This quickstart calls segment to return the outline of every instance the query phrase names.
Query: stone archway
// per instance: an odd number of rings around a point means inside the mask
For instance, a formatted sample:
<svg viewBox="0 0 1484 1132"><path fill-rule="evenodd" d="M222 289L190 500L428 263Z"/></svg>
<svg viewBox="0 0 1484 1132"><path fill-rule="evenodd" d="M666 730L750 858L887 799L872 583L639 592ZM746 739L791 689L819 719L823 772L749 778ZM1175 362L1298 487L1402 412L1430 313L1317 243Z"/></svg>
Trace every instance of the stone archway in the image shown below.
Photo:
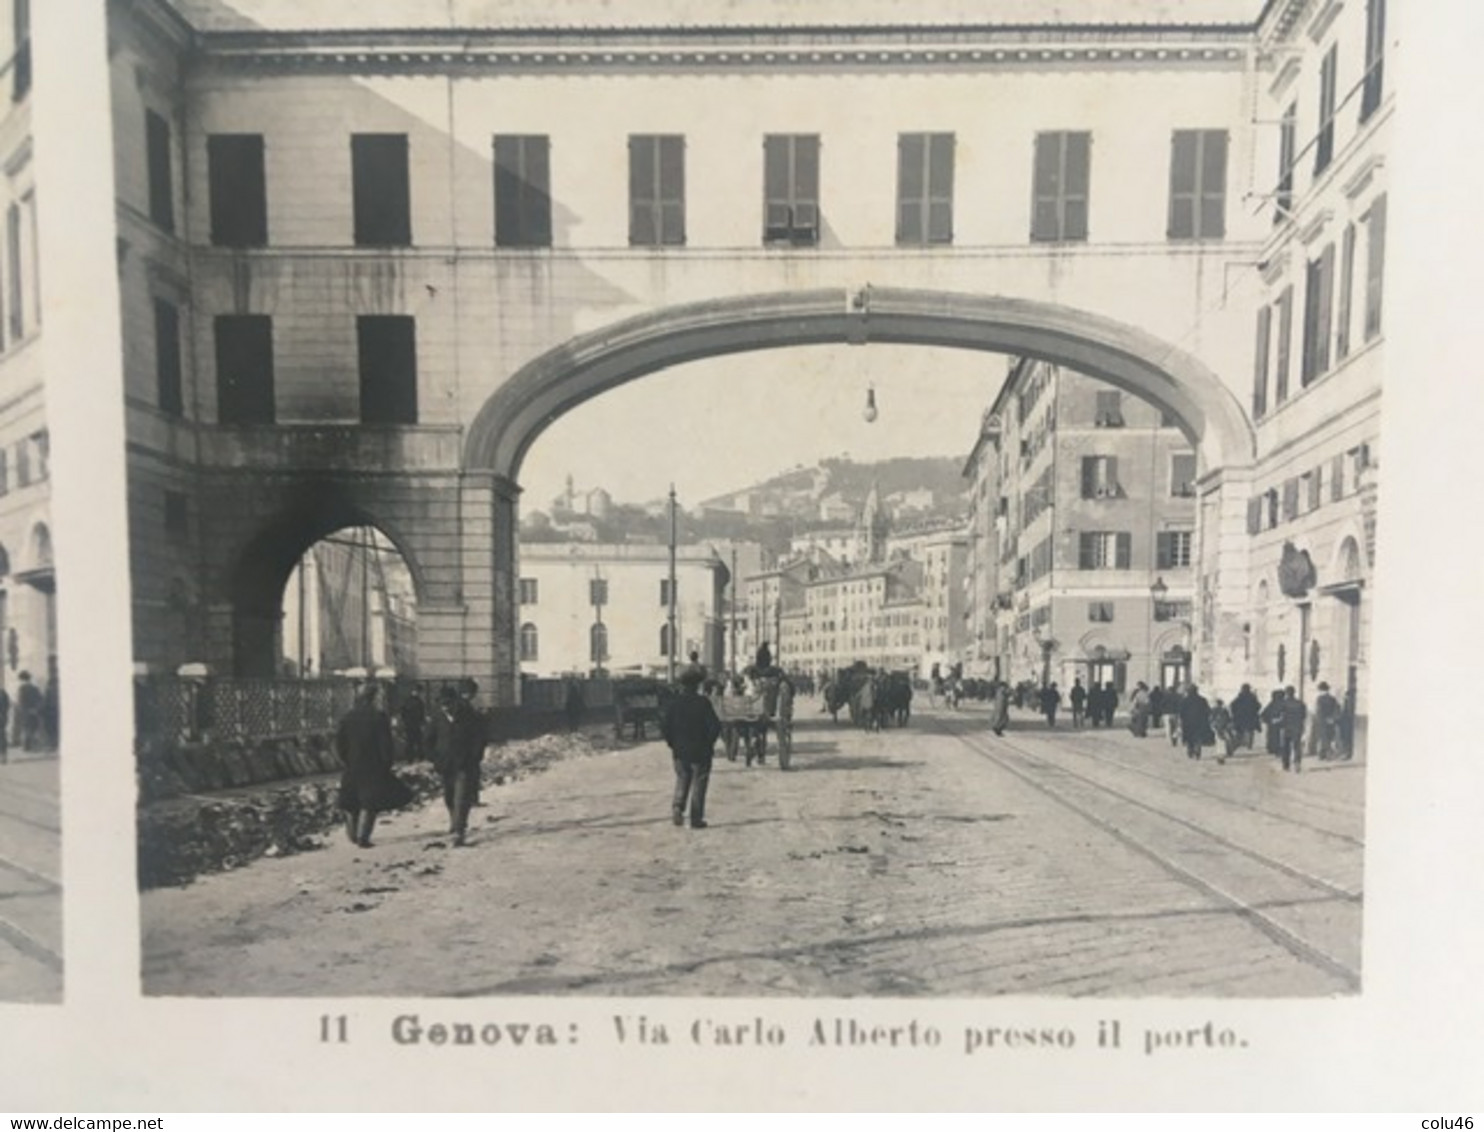
<svg viewBox="0 0 1484 1132"><path fill-rule="evenodd" d="M1247 596L1246 545L1241 538L1255 446L1254 430L1240 402L1216 373L1196 356L1135 326L1058 304L999 296L865 286L854 292L835 289L746 295L663 308L581 335L533 359L498 387L480 409L465 437L463 456L465 475L489 482L495 514L492 574L494 659L497 679L513 681L518 668L518 627L513 606L517 485L522 461L533 442L558 418L590 399L658 370L715 356L810 345L878 343L960 349L1037 358L1093 376L1159 407L1177 423L1201 459L1201 578L1212 594L1208 600L1222 631L1239 618ZM1223 654L1212 661L1217 672L1241 663L1241 656Z"/></svg>

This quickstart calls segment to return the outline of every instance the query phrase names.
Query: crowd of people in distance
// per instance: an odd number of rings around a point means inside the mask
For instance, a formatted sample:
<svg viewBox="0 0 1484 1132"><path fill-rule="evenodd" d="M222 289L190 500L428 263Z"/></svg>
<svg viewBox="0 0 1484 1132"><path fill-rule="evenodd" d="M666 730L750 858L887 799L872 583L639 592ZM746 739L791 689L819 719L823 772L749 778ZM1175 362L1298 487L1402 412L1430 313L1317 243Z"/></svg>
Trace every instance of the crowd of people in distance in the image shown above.
<svg viewBox="0 0 1484 1132"><path fill-rule="evenodd" d="M1284 771L1301 772L1304 755L1326 761L1351 759L1353 746L1345 708L1326 682L1319 682L1312 712L1293 686L1273 689L1269 701L1264 705L1248 683L1228 703L1219 698L1209 702L1194 682L1153 688L1140 680L1128 697L1129 727L1134 736L1146 737L1151 729L1164 732L1172 746L1184 747L1189 758L1200 759L1205 748L1214 746L1219 764L1243 748L1254 750L1258 734L1262 734L1267 752L1280 760ZM1112 727L1121 698L1112 682L1084 687L1079 676L1068 693L1074 727ZM1030 693L1022 687L1011 693L1003 683L996 694L1015 701L1019 707L1031 699L1053 729L1063 698L1056 682L1050 682ZM1001 735L1004 726L1001 713L992 709L991 728Z"/></svg>
<svg viewBox="0 0 1484 1132"><path fill-rule="evenodd" d="M56 658L49 660L49 675L45 686L38 685L27 670L19 671L14 696L0 685L0 764L8 763L10 749L14 747L26 752L55 750L59 744L59 687Z"/></svg>

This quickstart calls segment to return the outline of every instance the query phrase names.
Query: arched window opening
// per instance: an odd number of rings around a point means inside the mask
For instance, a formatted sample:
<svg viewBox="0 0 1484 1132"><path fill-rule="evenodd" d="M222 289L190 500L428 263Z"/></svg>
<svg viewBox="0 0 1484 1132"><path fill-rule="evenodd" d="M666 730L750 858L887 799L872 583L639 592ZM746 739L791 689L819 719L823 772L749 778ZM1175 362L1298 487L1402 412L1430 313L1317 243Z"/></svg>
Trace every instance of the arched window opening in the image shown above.
<svg viewBox="0 0 1484 1132"><path fill-rule="evenodd" d="M533 662L539 660L539 639L537 626L533 623L527 622L522 625L520 631L520 661L525 662Z"/></svg>

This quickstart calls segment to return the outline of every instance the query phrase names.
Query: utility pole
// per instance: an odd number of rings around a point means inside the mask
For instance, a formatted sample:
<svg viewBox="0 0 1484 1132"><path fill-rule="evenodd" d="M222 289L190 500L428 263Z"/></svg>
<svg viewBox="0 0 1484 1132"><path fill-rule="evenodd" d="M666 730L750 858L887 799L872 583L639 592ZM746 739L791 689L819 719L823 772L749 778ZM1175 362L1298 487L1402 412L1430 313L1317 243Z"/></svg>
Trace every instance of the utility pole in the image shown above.
<svg viewBox="0 0 1484 1132"><path fill-rule="evenodd" d="M730 617L729 638L729 652L730 660L728 668L730 672L736 672L737 616L737 554L735 544L731 550L731 569L729 585L729 613Z"/></svg>
<svg viewBox="0 0 1484 1132"><path fill-rule="evenodd" d="M297 613L298 645L298 675L300 680L305 679L306 635L306 574L310 557L313 553L312 547L301 557L298 567L298 609Z"/></svg>
<svg viewBox="0 0 1484 1132"><path fill-rule="evenodd" d="M361 531L361 554L362 640L362 663L369 676L372 668L370 642L370 611L369 568L371 537L371 529L363 527Z"/></svg>
<svg viewBox="0 0 1484 1132"><path fill-rule="evenodd" d="M669 539L668 628L668 678L672 684L676 677L676 569L677 537L676 492L672 482L669 493L670 526Z"/></svg>

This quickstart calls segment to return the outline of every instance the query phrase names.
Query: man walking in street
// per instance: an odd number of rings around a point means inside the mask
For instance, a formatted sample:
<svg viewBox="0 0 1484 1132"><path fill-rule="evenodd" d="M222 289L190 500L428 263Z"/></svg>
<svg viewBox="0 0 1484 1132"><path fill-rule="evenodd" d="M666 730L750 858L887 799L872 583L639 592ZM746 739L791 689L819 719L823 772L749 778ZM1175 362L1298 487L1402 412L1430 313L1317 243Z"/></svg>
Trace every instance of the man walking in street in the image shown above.
<svg viewBox="0 0 1484 1132"><path fill-rule="evenodd" d="M1056 683L1052 682L1040 692L1040 705L1047 722L1049 728L1055 729L1057 711L1061 701L1061 696Z"/></svg>
<svg viewBox="0 0 1484 1132"><path fill-rule="evenodd" d="M1283 757L1283 721L1285 701L1284 691L1280 689L1273 689L1269 703L1262 710L1259 721L1265 726L1265 743L1267 752L1276 757ZM1287 769L1286 759L1283 768Z"/></svg>
<svg viewBox="0 0 1484 1132"><path fill-rule="evenodd" d="M433 718L432 747L433 762L442 779L444 798L449 815L449 831L457 847L466 844L468 819L479 778L484 749L484 732L478 713L452 686L446 685L439 692L439 704Z"/></svg>
<svg viewBox="0 0 1484 1132"><path fill-rule="evenodd" d="M1009 714L1010 692L1008 683L1002 680L996 682L992 698L991 728L996 736L1002 736L1009 721Z"/></svg>
<svg viewBox="0 0 1484 1132"><path fill-rule="evenodd" d="M1071 704L1073 725L1075 729L1082 729L1088 698L1087 690L1083 687L1080 677L1076 677L1068 696Z"/></svg>
<svg viewBox="0 0 1484 1132"><path fill-rule="evenodd" d="M1256 734L1260 726L1262 705L1249 684L1244 683L1239 692L1230 705L1230 710L1236 745L1244 746L1249 750L1253 749Z"/></svg>
<svg viewBox="0 0 1484 1132"><path fill-rule="evenodd" d="M1341 712L1341 706L1337 698L1332 695L1328 683L1322 681L1318 686L1318 693L1314 707L1315 722L1310 754L1327 761L1335 757L1335 748Z"/></svg>
<svg viewBox="0 0 1484 1132"><path fill-rule="evenodd" d="M1293 685L1285 688L1281 709L1281 753L1283 769L1300 773L1303 755L1304 732L1307 714L1307 707L1298 696Z"/></svg>
<svg viewBox="0 0 1484 1132"><path fill-rule="evenodd" d="M685 825L687 804L691 829L706 829L705 806L715 744L721 733L721 724L710 701L698 693L703 677L698 671L688 669L679 676L681 692L668 703L661 721L661 735L671 750L675 776L675 785L672 802L672 818L675 826Z"/></svg>
<svg viewBox="0 0 1484 1132"><path fill-rule="evenodd" d="M1179 711L1179 725L1188 758L1200 760L1203 746L1215 742L1212 732L1211 707L1207 700L1200 694L1198 686L1192 683L1186 689L1180 700Z"/></svg>

